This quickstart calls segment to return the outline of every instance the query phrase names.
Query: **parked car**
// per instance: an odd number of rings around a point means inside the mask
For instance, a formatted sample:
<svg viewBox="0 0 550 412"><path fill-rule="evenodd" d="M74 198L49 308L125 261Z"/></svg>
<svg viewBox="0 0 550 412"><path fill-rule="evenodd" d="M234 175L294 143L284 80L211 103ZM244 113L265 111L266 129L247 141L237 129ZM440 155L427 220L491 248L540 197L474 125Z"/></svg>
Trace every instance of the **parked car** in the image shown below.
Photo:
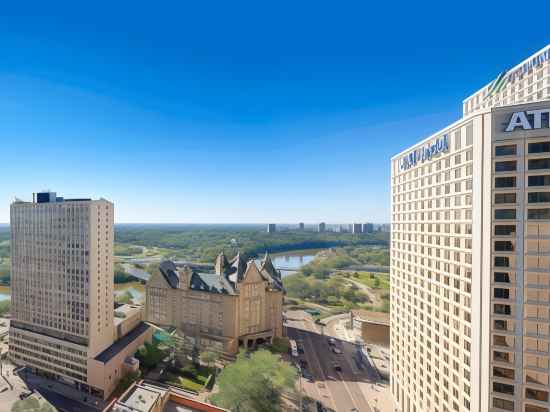
<svg viewBox="0 0 550 412"><path fill-rule="evenodd" d="M302 368L306 368L308 367L308 363L305 359L301 359L300 358L299 363Z"/></svg>
<svg viewBox="0 0 550 412"><path fill-rule="evenodd" d="M333 364L334 371L335 370L339 372L343 371L342 370L341 365L339 363L335 362Z"/></svg>
<svg viewBox="0 0 550 412"><path fill-rule="evenodd" d="M329 339L328 337L328 343L331 347L332 346L336 345L336 340L334 338L330 337Z"/></svg>
<svg viewBox="0 0 550 412"><path fill-rule="evenodd" d="M343 353L342 350L334 346L333 348L332 346L332 352L336 354L341 354Z"/></svg>
<svg viewBox="0 0 550 412"><path fill-rule="evenodd" d="M313 379L313 377L311 373L306 369L302 369L301 371L302 377L303 377L307 380L311 382Z"/></svg>

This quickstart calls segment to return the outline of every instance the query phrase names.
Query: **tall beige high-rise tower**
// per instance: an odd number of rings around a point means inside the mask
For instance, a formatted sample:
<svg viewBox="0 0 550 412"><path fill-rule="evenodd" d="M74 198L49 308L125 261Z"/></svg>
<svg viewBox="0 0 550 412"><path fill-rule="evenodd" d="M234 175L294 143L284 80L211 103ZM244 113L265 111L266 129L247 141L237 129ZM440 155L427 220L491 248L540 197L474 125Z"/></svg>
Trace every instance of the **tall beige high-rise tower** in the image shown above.
<svg viewBox="0 0 550 412"><path fill-rule="evenodd" d="M404 412L503 412L550 412L550 49L550 45L510 70L501 74L492 82L464 101L464 117L392 158L391 309L391 386L396 408Z"/></svg>
<svg viewBox="0 0 550 412"><path fill-rule="evenodd" d="M25 365L42 374L71 383L84 390L90 390L88 379L88 359L93 358L111 345L114 339L113 253L114 235L113 204L106 200L76 199L63 199L50 192L36 194L32 202L15 201L11 206L11 252L12 318L9 335L10 339L9 346L10 357L16 364Z"/></svg>

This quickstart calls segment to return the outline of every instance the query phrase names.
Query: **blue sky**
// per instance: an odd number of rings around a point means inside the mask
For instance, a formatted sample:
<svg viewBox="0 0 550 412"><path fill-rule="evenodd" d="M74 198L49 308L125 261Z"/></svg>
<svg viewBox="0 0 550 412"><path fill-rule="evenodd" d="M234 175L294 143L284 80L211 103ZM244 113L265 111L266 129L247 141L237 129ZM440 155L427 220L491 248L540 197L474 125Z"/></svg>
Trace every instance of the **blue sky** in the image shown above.
<svg viewBox="0 0 550 412"><path fill-rule="evenodd" d="M115 202L117 222L170 222L193 223L244 222L389 221L389 157L461 116L461 101L500 73L550 42L550 30L541 22L516 20L517 2L487 1L448 6L441 2L211 2L118 2L84 6L75 2L38 3L18 10L4 4L0 25L0 222L9 222L9 204L15 196L29 200L33 191L50 189L66 196L105 197ZM539 6L532 2L527 16ZM506 29L513 23L518 30Z"/></svg>

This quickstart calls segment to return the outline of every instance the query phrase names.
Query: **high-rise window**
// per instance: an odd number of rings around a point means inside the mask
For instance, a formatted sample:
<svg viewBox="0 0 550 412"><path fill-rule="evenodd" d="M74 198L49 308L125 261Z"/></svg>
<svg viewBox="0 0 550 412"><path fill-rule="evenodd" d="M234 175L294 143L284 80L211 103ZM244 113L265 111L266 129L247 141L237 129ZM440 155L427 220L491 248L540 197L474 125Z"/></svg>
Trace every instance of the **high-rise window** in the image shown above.
<svg viewBox="0 0 550 412"><path fill-rule="evenodd" d="M495 204L499 204L516 203L516 193L496 193L495 196Z"/></svg>
<svg viewBox="0 0 550 412"><path fill-rule="evenodd" d="M550 142L538 142L536 143L529 143L528 146L528 153L541 153L550 152Z"/></svg>
<svg viewBox="0 0 550 412"><path fill-rule="evenodd" d="M517 149L516 145L504 145L502 146L496 146L495 149L495 156L503 156L516 155L517 153Z"/></svg>
<svg viewBox="0 0 550 412"><path fill-rule="evenodd" d="M497 267L509 267L510 265L510 261L509 257L505 256L495 256L494 259L494 265Z"/></svg>
<svg viewBox="0 0 550 412"><path fill-rule="evenodd" d="M548 158L544 158L542 159L529 159L528 162L528 169L531 170L549 169L550 167L550 159Z"/></svg>
<svg viewBox="0 0 550 412"><path fill-rule="evenodd" d="M550 192L530 192L532 193L528 193L528 202L531 203L543 203L550 202Z"/></svg>
<svg viewBox="0 0 550 412"><path fill-rule="evenodd" d="M550 175L537 175L535 176L528 176L528 186L532 187L533 186L550 186Z"/></svg>
<svg viewBox="0 0 550 412"><path fill-rule="evenodd" d="M531 220L543 220L550 219L550 208L543 208L541 209L528 209L528 219Z"/></svg>
<svg viewBox="0 0 550 412"><path fill-rule="evenodd" d="M516 209L496 209L495 212L495 219L500 220L512 219L516 219Z"/></svg>
<svg viewBox="0 0 550 412"><path fill-rule="evenodd" d="M494 282L501 283L510 283L510 278L509 273L503 272L495 272L494 275Z"/></svg>
<svg viewBox="0 0 550 412"><path fill-rule="evenodd" d="M515 235L516 230L516 226L514 225L496 225L495 228L494 233L495 231L495 236L506 236Z"/></svg>
<svg viewBox="0 0 550 412"><path fill-rule="evenodd" d="M515 161L502 161L500 162L496 162L495 165L495 172L499 172L516 171L517 167L517 162Z"/></svg>
<svg viewBox="0 0 550 412"><path fill-rule="evenodd" d="M495 288L494 291L494 296L495 298L504 299L509 299L510 295L509 293L509 289L499 288Z"/></svg>
<svg viewBox="0 0 550 412"><path fill-rule="evenodd" d="M495 251L504 251L509 252L514 251L514 246L512 242L510 241L495 241Z"/></svg>
<svg viewBox="0 0 550 412"><path fill-rule="evenodd" d="M512 188L516 186L516 179L515 175L510 177L496 177L495 180L495 187L498 188Z"/></svg>

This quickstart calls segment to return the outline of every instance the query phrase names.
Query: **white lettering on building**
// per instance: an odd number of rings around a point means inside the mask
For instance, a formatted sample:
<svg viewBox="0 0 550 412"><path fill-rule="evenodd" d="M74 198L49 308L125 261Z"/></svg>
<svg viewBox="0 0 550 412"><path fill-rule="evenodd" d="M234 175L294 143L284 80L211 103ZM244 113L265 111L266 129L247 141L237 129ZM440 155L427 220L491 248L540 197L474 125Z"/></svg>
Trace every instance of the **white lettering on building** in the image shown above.
<svg viewBox="0 0 550 412"><path fill-rule="evenodd" d="M431 159L435 156L441 153L449 150L449 143L448 136L446 133L443 137L439 138L432 142L418 149L414 150L410 152L406 155L401 158L399 162L399 168L403 171L415 166L419 161L423 162Z"/></svg>
<svg viewBox="0 0 550 412"><path fill-rule="evenodd" d="M544 127L550 127L549 121L550 115L550 109L541 109L539 110L533 110L525 112L524 111L518 112L514 112L511 117L509 123L505 130L507 132L513 132L518 127L524 130L540 129ZM543 115L546 115L546 126L543 126ZM528 117L529 115L533 117L532 124Z"/></svg>

